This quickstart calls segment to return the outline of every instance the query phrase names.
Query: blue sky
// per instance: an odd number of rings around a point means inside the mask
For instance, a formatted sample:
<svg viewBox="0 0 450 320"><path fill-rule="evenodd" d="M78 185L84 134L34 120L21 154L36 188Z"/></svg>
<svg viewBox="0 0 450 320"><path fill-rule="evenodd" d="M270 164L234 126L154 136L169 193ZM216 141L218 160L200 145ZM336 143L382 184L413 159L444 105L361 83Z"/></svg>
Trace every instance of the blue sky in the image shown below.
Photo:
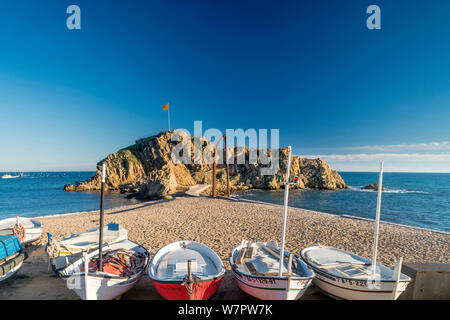
<svg viewBox="0 0 450 320"><path fill-rule="evenodd" d="M94 170L96 163L110 153L133 143L138 138L154 134L167 128L167 115L160 107L170 101L172 127L193 130L193 120L202 120L204 128L280 129L280 145L292 145L294 154L325 158L335 169L349 171L377 171L379 160L385 159L385 171L450 172L450 18L450 2L446 1L255 1L124 1L47 0L43 1L11 1L0 4L0 171L79 170ZM67 30L66 25L66 7L75 3L81 7L81 30ZM381 30L368 30L366 8L373 3L381 7Z"/></svg>

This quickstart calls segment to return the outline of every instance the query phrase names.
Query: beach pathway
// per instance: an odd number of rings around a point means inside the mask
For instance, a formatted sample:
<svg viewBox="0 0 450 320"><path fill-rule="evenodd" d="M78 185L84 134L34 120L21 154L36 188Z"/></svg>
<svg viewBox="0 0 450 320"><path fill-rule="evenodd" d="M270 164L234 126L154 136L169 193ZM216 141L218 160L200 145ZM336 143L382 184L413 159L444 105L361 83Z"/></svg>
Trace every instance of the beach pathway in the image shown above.
<svg viewBox="0 0 450 320"><path fill-rule="evenodd" d="M191 196L195 196L198 197L200 194L202 192L211 186L209 185L211 184L196 184L198 185L191 186L188 191L187 191L184 193Z"/></svg>

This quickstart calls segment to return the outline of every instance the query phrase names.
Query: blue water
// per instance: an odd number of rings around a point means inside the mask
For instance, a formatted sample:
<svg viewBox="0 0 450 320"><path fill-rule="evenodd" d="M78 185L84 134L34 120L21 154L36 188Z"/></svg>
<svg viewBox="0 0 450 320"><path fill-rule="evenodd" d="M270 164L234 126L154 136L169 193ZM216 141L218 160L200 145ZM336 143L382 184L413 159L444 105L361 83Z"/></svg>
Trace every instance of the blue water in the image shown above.
<svg viewBox="0 0 450 320"><path fill-rule="evenodd" d="M89 179L95 172L36 172L34 173L23 173L20 178L12 179L0 179L0 219L18 215L29 217L93 210L99 209L99 192L66 192L62 191L64 184ZM450 174L400 173L384 173L384 185L388 190L383 193L381 216L381 220L450 232ZM362 173L342 172L342 176L350 188L345 190L329 191L305 190L290 190L289 206L336 214L340 215L344 214L367 218L375 218L377 192L363 191L361 187L378 181L378 173ZM274 203L283 204L283 191L271 191L251 190L241 195L245 198ZM111 208L138 203L136 200L125 199L123 194L115 193L105 193L105 208Z"/></svg>
<svg viewBox="0 0 450 320"><path fill-rule="evenodd" d="M27 217L32 217L82 211L99 210L100 192L64 192L63 188L65 184L88 179L95 173L93 172L33 172L31 173L22 173L20 178L10 179L0 179L0 219L19 215ZM111 193L105 192L105 208L113 208L136 203L136 200L125 199L124 196L118 193ZM0 172L0 177L4 174Z"/></svg>
<svg viewBox="0 0 450 320"><path fill-rule="evenodd" d="M381 210L381 220L414 226L450 232L450 174L406 173L383 173L383 186L388 189L383 192ZM361 190L362 186L378 182L378 173L342 172L341 175L350 188L344 190L328 191L306 190L290 190L289 197L289 205L295 207L341 215L346 214L366 218L375 219L376 210L377 192ZM280 204L283 204L283 191L271 191L251 190L243 193L244 198Z"/></svg>

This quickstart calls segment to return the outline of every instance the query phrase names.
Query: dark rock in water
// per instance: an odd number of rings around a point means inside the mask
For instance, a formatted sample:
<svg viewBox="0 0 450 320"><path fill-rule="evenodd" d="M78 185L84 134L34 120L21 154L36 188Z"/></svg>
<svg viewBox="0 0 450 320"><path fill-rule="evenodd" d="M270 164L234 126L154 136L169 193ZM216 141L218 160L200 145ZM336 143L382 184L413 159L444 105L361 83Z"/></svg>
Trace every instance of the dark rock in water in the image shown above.
<svg viewBox="0 0 450 320"><path fill-rule="evenodd" d="M212 164L202 163L196 165L197 156L194 151L194 137L182 137L184 143L187 138L187 145L191 147L190 164L176 163L172 160L172 151L179 142L171 140L173 131L161 133L151 137L138 140L135 145L130 146L110 155L97 164L97 172L89 180L77 182L73 185L64 185L64 191L80 191L99 190L101 185L101 164L106 163L107 173L105 185L106 190L119 190L123 193L131 193L132 197L145 199L168 198L170 194L181 192L190 186L197 184L211 184L212 176ZM273 175L262 175L262 169L268 166L260 164L249 164L249 148L234 147L234 162L229 165L230 173L230 187L234 190L249 189L247 188L276 190L283 188L287 161L287 148L279 148L279 168L277 173ZM290 187L294 189L302 189L306 188L331 190L348 188L341 176L321 159L309 159L294 155L291 160L291 177L297 176L299 181ZM214 147L213 143L203 138L195 138L199 140L200 154L212 154ZM226 184L225 165L217 165L216 177L218 190ZM236 165L238 156L245 156L245 163ZM268 150L268 157L271 157L271 150Z"/></svg>
<svg viewBox="0 0 450 320"><path fill-rule="evenodd" d="M378 190L378 183L374 183L376 184L370 184L363 187L362 189L367 190L379 191ZM385 191L385 189L383 185L382 187L382 191Z"/></svg>

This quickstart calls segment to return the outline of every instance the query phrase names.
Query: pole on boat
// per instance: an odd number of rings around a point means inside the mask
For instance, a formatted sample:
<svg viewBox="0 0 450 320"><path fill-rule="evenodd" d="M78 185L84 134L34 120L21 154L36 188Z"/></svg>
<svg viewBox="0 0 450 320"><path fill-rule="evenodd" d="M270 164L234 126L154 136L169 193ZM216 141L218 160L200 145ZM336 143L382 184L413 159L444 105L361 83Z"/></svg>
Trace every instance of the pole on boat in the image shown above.
<svg viewBox="0 0 450 320"><path fill-rule="evenodd" d="M102 265L103 261L103 253L102 255L103 249L103 225L104 205L104 187L106 176L106 168L105 163L103 163L102 170L101 190L100 209L100 219L99 240L99 263L98 270L101 272L103 269Z"/></svg>
<svg viewBox="0 0 450 320"><path fill-rule="evenodd" d="M393 274L393 279L395 282L395 286L393 292L393 296L392 300L396 300L397 296L397 293L400 282L401 272L403 259L401 256L394 269Z"/></svg>
<svg viewBox="0 0 450 320"><path fill-rule="evenodd" d="M374 278L376 271L377 250L378 238L379 230L380 216L381 202L382 192L383 170L383 160L380 164L380 169L378 187L377 207L376 212L376 219L375 228L374 243L372 259L372 268L371 272L372 278Z"/></svg>
<svg viewBox="0 0 450 320"><path fill-rule="evenodd" d="M288 203L289 181L290 170L291 154L291 146L288 146L288 156L286 168L285 192L284 195L284 210L283 214L282 235L280 253L279 277L282 277L283 268L284 254L285 237L286 227L287 211Z"/></svg>
<svg viewBox="0 0 450 320"><path fill-rule="evenodd" d="M289 294L289 290L291 286L292 268L293 255L291 252L289 255L288 265L287 282L287 294Z"/></svg>
<svg viewBox="0 0 450 320"><path fill-rule="evenodd" d="M88 274L89 270L88 269L89 267L88 256L86 252L83 252L84 264L84 277L85 295L85 300L90 300L88 285Z"/></svg>
<svg viewBox="0 0 450 320"><path fill-rule="evenodd" d="M193 283L192 278L191 261L192 260L187 260L188 275L187 282L187 288L189 299L189 300L193 300L192 299L193 286L192 281Z"/></svg>

